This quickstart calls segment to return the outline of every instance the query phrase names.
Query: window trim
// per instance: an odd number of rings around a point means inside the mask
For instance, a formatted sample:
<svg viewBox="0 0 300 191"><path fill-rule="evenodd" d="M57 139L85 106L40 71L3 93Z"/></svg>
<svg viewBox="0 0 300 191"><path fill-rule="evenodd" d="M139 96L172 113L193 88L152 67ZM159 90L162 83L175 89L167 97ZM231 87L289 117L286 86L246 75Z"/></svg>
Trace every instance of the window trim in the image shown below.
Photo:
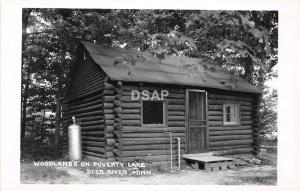
<svg viewBox="0 0 300 191"><path fill-rule="evenodd" d="M167 110L168 112L167 105L168 104L167 100L145 100L141 99L141 127L166 127L169 125L167 124L168 120L167 119L168 115ZM143 101L161 102L163 103L163 124L144 124L143 121Z"/></svg>
<svg viewBox="0 0 300 191"><path fill-rule="evenodd" d="M223 107L222 111L223 117L223 125L226 126L239 126L240 124L241 115L241 111L240 104L235 102L226 102L228 103L223 103ZM225 121L225 110L226 106L233 106L237 108L237 121L235 122L229 122Z"/></svg>

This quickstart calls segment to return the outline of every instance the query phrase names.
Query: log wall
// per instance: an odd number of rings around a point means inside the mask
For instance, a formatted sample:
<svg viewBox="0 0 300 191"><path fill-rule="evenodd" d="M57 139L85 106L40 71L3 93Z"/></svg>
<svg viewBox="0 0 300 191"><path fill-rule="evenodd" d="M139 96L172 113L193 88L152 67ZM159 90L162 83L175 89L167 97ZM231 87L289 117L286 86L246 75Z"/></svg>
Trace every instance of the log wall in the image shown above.
<svg viewBox="0 0 300 191"><path fill-rule="evenodd" d="M256 118L257 103L255 100L256 97L252 94L234 92L211 90L208 93L208 121L209 127L209 151L218 151L231 153L248 153L254 151L254 146L257 142L256 137L257 133ZM240 125L235 125L229 126L223 124L223 103L238 103L240 106Z"/></svg>
<svg viewBox="0 0 300 191"><path fill-rule="evenodd" d="M117 128L114 132L115 136L117 137L115 147L113 151L118 160L125 161L132 161L140 159L153 162L170 161L170 142L169 133L164 133L167 128L173 132L173 137L181 137L181 153L184 153L185 143L185 89L173 89L169 88L140 85L139 86L124 84L119 89L119 93L120 99L117 103L120 105L114 110L121 110L120 119L115 125ZM143 126L141 118L141 99L135 100L131 99L131 90L136 90L140 92L143 90L148 90L151 97L154 90L160 91L163 90L168 90L170 95L165 98L166 106L166 114L167 112L166 120L167 126ZM177 142L173 138L173 148L174 160L177 150Z"/></svg>
<svg viewBox="0 0 300 191"><path fill-rule="evenodd" d="M66 97L63 103L63 124L64 140L63 145L65 155L68 153L68 126L72 124L72 116L75 116L77 122L81 127L82 149L83 158L91 157L106 158L106 130L104 114L105 114L105 99L106 93L104 90L104 85L107 80L106 76L100 67L93 63L89 57L77 61L72 71L70 83Z"/></svg>

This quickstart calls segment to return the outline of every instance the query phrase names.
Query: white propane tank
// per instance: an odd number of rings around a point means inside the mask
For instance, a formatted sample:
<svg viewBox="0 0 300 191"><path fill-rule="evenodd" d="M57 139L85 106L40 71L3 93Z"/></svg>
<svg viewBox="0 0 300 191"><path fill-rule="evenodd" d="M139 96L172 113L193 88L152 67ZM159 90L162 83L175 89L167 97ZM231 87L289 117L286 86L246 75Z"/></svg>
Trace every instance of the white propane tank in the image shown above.
<svg viewBox="0 0 300 191"><path fill-rule="evenodd" d="M78 125L76 125L75 117L72 117L73 123L73 124L68 127L68 131L69 149L69 160L75 161L79 161L82 159L81 142L81 127Z"/></svg>

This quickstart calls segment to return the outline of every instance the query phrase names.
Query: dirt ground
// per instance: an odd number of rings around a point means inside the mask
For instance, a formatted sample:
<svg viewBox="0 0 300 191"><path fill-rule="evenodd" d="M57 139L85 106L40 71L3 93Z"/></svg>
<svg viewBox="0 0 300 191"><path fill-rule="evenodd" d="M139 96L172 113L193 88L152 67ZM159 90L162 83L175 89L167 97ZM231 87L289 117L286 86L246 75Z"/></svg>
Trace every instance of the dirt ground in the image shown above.
<svg viewBox="0 0 300 191"><path fill-rule="evenodd" d="M32 165L32 163L25 162L21 163L21 183L32 184L107 184L131 184L154 185L276 185L277 179L277 159L276 154L266 153L259 156L262 162L260 165L242 165L234 169L220 171L206 172L201 170L197 170L189 168L180 171L170 172L160 172L162 173L155 172L154 175L148 176L133 177L131 176L119 177L88 175L84 169L80 169L73 167L36 167Z"/></svg>

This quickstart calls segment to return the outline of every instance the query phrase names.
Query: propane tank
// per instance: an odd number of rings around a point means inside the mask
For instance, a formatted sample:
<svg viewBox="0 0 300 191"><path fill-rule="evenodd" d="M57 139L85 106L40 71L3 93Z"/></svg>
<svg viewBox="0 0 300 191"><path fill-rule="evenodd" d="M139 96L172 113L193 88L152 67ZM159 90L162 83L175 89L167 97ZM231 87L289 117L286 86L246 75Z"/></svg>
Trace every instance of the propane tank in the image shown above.
<svg viewBox="0 0 300 191"><path fill-rule="evenodd" d="M81 127L78 125L76 125L75 117L73 116L72 118L73 124L68 127L68 131L69 147L69 160L79 161L82 159L81 142Z"/></svg>

